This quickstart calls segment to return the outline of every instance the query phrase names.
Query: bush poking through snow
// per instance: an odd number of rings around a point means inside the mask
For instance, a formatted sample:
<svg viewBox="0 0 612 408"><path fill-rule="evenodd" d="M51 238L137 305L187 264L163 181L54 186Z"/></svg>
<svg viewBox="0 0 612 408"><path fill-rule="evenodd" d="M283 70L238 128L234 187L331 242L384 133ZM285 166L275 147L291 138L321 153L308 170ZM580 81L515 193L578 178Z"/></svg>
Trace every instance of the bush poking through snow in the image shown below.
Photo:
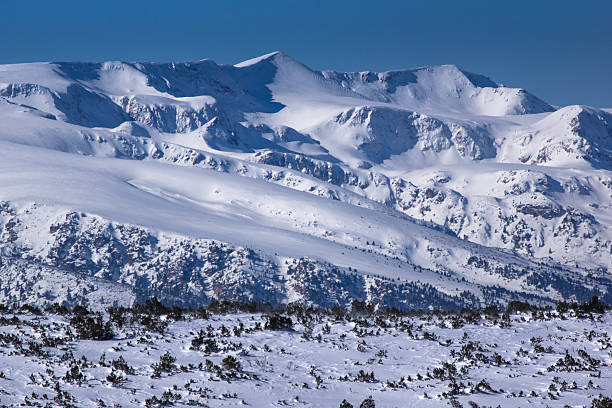
<svg viewBox="0 0 612 408"><path fill-rule="evenodd" d="M369 397L363 400L359 407L360 408L375 408L375 403L371 395Z"/></svg>
<svg viewBox="0 0 612 408"><path fill-rule="evenodd" d="M119 373L113 369L110 374L106 377L106 380L112 385L116 387L120 387L123 383L127 381L127 379Z"/></svg>
<svg viewBox="0 0 612 408"><path fill-rule="evenodd" d="M70 323L74 328L79 338L83 339L100 340L108 340L113 339L115 335L112 329L111 323L110 321L104 322L101 313L93 313L84 307L77 306L73 311L74 315L70 322Z"/></svg>
<svg viewBox="0 0 612 408"><path fill-rule="evenodd" d="M291 318L287 316L282 315L278 313L273 313L266 317L265 329L270 330L293 330L293 322Z"/></svg>
<svg viewBox="0 0 612 408"><path fill-rule="evenodd" d="M600 394L598 398L593 399L591 406L591 408L611 408L612 406L612 398L605 396L604 396Z"/></svg>
<svg viewBox="0 0 612 408"><path fill-rule="evenodd" d="M175 362L176 358L172 356L169 352L167 352L160 357L160 362L152 364L153 371L152 378L159 378L163 372L169 373L173 372L176 368Z"/></svg>
<svg viewBox="0 0 612 408"><path fill-rule="evenodd" d="M127 375L133 375L136 373L135 372L134 368L129 365L123 357L124 356L121 356L117 359L112 361L111 365L115 370L122 371Z"/></svg>
<svg viewBox="0 0 612 408"><path fill-rule="evenodd" d="M240 362L234 357L230 355L229 355L222 360L222 365L226 370L235 371L240 371L242 367L241 366Z"/></svg>

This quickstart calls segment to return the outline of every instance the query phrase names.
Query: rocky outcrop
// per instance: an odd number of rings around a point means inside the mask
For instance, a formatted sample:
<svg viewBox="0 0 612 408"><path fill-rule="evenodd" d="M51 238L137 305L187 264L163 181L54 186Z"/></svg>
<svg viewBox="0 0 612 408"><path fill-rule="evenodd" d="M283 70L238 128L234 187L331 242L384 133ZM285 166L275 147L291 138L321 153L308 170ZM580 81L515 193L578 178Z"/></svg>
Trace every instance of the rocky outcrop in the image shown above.
<svg viewBox="0 0 612 408"><path fill-rule="evenodd" d="M424 151L440 152L454 148L459 156L477 160L494 157L496 152L492 140L483 127L470 127L457 123L451 122L447 123L436 118L419 113L384 107L369 106L348 109L337 116L333 119L333 124L337 129L330 125L335 133L354 135L356 149L364 153L369 160L375 163L380 163L394 155L399 155L412 149Z"/></svg>
<svg viewBox="0 0 612 408"><path fill-rule="evenodd" d="M97 216L36 205L18 210L4 201L0 206L0 302L61 302L72 305L83 301L105 304L130 304L157 296L169 304L196 307L217 300L254 301L278 304L293 302L329 307L336 305L346 306L354 299L365 300L379 307L396 307L401 309L458 308L486 303L504 304L515 298L540 303L551 302L558 295L549 291L547 296L537 294L532 287L540 287L545 279L554 281L562 298L584 300L595 294L604 299L610 297L611 281L598 275L578 278L569 271L536 264L529 267L490 257L469 256L461 273L471 270L495 278L516 281L523 289L511 290L473 282L461 294L449 294L440 287L417 280L392 279L363 273L308 258L283 258L214 240L195 238L155 231L134 225L116 223ZM457 272L441 268L437 271L443 279L453 279ZM418 274L425 270L406 262L406 267ZM38 230L31 234L34 224ZM580 291L574 287L580 282Z"/></svg>

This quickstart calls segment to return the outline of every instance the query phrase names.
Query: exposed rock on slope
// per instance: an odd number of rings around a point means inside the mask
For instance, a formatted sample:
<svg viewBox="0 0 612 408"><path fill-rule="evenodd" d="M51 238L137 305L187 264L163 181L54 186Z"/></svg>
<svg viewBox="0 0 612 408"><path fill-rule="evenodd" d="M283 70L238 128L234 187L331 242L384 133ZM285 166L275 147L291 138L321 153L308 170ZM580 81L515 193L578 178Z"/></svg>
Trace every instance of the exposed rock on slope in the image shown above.
<svg viewBox="0 0 612 408"><path fill-rule="evenodd" d="M521 147L519 161L526 163L553 166L562 165L583 165L587 163L596 168L604 168L610 170L612 161L612 116L605 111L582 106L568 106L557 111L534 124L528 131L518 137L517 141Z"/></svg>
<svg viewBox="0 0 612 408"><path fill-rule="evenodd" d="M96 299L104 304L129 304L156 296L171 304L195 307L215 299L267 302L273 304L296 302L331 307L335 305L346 306L354 299L362 299L380 307L425 308L433 304L441 308L457 308L493 302L502 305L515 298L539 303L561 298L584 300L595 294L607 300L611 281L603 277L583 277L579 283L568 271L556 270L534 264L530 266L508 263L504 256L483 258L475 253L466 258L463 282L472 281L462 293L449 294L426 282L390 279L379 276L368 276L327 263L306 258L296 259L279 257L209 239L195 239L178 235L152 231L141 227L111 222L100 217L73 212L64 212L36 205L17 211L6 202L1 205L0 223L2 227L0 261L3 272L0 282L0 296L4 302L59 302L76 303L84 299ZM472 274L485 274L514 283L507 288L482 286ZM450 283L455 279L440 265L440 272ZM429 250L434 258L441 249L431 242ZM423 268L407 263L406 267L422 274ZM35 221L40 230L32 235L31 227ZM540 295L538 289L549 286L547 295ZM508 289L520 285L522 289Z"/></svg>
<svg viewBox="0 0 612 408"><path fill-rule="evenodd" d="M0 288L6 299L34 299L42 284L25 272L30 268L49 283L49 298L70 301L60 274L79 288L80 299L119 285L112 301L123 302L158 294L173 302L196 302L225 297L268 299L272 302L305 301L328 305L362 296L382 305L425 307L428 302L446 307L519 298L541 301L608 293L612 253L612 119L607 111L578 105L557 110L524 90L504 87L486 77L448 66L399 71L348 73L313 70L281 53L272 53L230 67L207 60L189 63L53 63L0 65L0 195L17 213L3 216L0 248L4 286ZM57 229L22 210L41 215L37 207L55 209ZM35 246L35 235L48 238L48 245ZM211 256L219 262L218 269L209 269Z"/></svg>

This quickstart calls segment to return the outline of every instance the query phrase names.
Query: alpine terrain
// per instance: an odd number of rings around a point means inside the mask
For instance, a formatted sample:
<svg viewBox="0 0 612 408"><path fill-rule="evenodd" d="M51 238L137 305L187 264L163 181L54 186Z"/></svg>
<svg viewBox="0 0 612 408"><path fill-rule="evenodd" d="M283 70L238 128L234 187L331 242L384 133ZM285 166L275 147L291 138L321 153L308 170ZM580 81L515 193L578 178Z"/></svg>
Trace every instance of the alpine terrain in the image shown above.
<svg viewBox="0 0 612 408"><path fill-rule="evenodd" d="M451 65L385 72L338 72L313 70L278 51L231 66L208 60L186 63L39 63L0 65L0 304L87 304L98 311L110 306L131 306L157 296L165 305L197 308L218 300L344 308L357 299L380 309L457 309L521 301L543 306L565 301L582 303L595 297L612 304L612 111L584 106L554 107L523 89L509 88Z"/></svg>

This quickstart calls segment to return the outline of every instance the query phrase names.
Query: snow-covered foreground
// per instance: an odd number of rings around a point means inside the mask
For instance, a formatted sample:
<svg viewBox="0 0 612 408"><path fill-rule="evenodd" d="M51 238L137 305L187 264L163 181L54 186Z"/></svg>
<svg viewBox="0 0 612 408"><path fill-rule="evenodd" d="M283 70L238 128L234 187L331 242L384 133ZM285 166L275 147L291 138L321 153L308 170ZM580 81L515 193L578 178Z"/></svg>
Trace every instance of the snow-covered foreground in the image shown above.
<svg viewBox="0 0 612 408"><path fill-rule="evenodd" d="M24 309L11 311L3 309L0 319L0 406L78 407L195 406L222 407L249 406L338 407L344 400L356 407L371 395L376 407L500 406L504 407L551 406L591 407L592 401L608 406L612 392L612 348L610 336L612 314L557 309L502 313L495 311L416 315L370 314L363 304L360 313L346 314L340 310L321 313L291 308L280 314L235 312L230 314L165 310L152 306L133 313L116 309L101 320L85 311L61 314Z"/></svg>

